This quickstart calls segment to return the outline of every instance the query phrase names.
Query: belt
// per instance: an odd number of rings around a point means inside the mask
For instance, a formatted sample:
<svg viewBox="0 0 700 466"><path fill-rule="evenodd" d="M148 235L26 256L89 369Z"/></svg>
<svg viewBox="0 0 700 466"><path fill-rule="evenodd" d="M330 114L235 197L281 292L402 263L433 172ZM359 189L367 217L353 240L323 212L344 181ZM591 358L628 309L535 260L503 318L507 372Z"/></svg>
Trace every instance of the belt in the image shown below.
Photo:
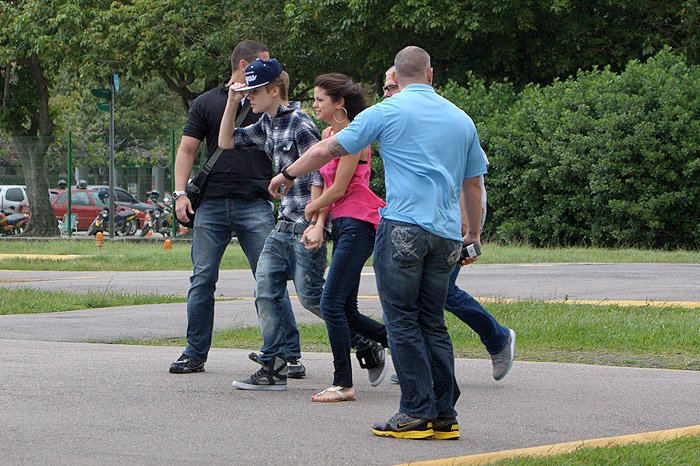
<svg viewBox="0 0 700 466"><path fill-rule="evenodd" d="M279 220L276 225L275 228L276 231L284 232L288 232L298 234L302 234L307 229L308 225L296 223L297 222L292 222L281 220Z"/></svg>

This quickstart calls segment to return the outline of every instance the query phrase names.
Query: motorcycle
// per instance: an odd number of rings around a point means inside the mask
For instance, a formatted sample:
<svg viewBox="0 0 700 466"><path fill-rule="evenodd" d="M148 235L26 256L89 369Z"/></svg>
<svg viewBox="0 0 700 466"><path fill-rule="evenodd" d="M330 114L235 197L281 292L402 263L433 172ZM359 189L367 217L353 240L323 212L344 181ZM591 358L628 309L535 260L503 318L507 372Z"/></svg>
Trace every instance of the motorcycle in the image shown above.
<svg viewBox="0 0 700 466"><path fill-rule="evenodd" d="M117 211L115 204L114 231L115 234L121 236L129 236L134 235L140 227L138 215L139 211L135 209L130 209ZM103 232L109 229L109 205L105 202L109 195L108 191L103 190L98 193L98 196L105 205L101 211L89 227L87 231L87 235L94 235L98 232Z"/></svg>
<svg viewBox="0 0 700 466"><path fill-rule="evenodd" d="M148 215L141 231L140 236L146 236L149 231L157 232L164 236L168 236L172 234L173 222L171 209L164 204L158 201L159 192L155 190L150 192L150 196L154 206L153 211Z"/></svg>
<svg viewBox="0 0 700 466"><path fill-rule="evenodd" d="M28 224L29 219L29 215L23 213L19 213L7 215L7 214L4 210L0 209L0 235L5 236L13 235L22 233Z"/></svg>

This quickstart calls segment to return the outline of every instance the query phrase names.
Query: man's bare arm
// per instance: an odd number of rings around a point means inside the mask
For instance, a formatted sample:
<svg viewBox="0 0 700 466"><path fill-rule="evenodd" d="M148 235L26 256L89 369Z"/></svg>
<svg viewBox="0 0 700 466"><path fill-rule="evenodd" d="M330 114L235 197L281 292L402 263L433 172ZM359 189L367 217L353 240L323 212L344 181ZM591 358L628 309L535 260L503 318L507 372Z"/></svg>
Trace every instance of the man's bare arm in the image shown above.
<svg viewBox="0 0 700 466"><path fill-rule="evenodd" d="M337 140L336 138L332 138L329 143L328 149L334 158L342 156L349 155L349 152L345 150L342 146Z"/></svg>
<svg viewBox="0 0 700 466"><path fill-rule="evenodd" d="M193 137L183 135L178 150L174 166L175 191L184 191L187 186L187 182L191 174L195 158L200 145L201 141ZM176 215L180 220L185 221L188 219L188 213L194 213L190 202L188 196L180 196L175 202L175 211Z"/></svg>
<svg viewBox="0 0 700 466"><path fill-rule="evenodd" d="M286 173L290 176L295 177L312 172L317 170L336 157L349 154L336 139L335 135L318 143L310 148L298 159L286 169ZM293 181L288 180L280 173L271 180L268 189L271 194L279 199L280 196L279 189L281 185L285 185L283 193L286 194L291 187Z"/></svg>

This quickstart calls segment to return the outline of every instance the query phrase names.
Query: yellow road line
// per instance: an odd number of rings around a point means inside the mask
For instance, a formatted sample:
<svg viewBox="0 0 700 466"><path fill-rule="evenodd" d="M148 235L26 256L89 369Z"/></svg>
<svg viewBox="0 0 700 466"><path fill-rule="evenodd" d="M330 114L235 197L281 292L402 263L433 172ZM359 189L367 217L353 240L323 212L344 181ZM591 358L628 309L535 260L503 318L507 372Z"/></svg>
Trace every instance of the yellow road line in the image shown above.
<svg viewBox="0 0 700 466"><path fill-rule="evenodd" d="M700 434L700 425L681 428L635 434L578 441L510 450L435 460L406 463L398 466L461 466L481 465L496 461L524 457L542 457L569 453L581 448L594 448L626 445L630 444L656 442L670 440L684 436L695 436Z"/></svg>
<svg viewBox="0 0 700 466"><path fill-rule="evenodd" d="M33 259L43 259L58 260L75 259L81 257L81 255L69 254L56 255L38 254L0 254L0 259L12 258Z"/></svg>
<svg viewBox="0 0 700 466"><path fill-rule="evenodd" d="M618 300L549 300L523 299L489 298L479 297L475 297L476 300L482 302L489 302L493 303L498 302L512 303L533 301L551 303L578 304L605 305L636 306L671 307L700 308L700 302L666 301L640 301ZM217 297L216 300L254 300L254 297ZM378 295L359 295L357 299L379 299ZM298 296L291 295L290 298L298 299Z"/></svg>
<svg viewBox="0 0 700 466"><path fill-rule="evenodd" d="M482 297L475 297L476 300L482 302L501 302L510 303L526 301L533 301L549 303L580 304L603 305L638 306L671 307L697 308L700 307L700 302L672 301L632 300L610 300L606 299L600 300L549 300L527 299L488 298Z"/></svg>
<svg viewBox="0 0 700 466"><path fill-rule="evenodd" d="M27 282L35 282L58 281L62 281L83 280L105 278L102 276L86 276L84 277L71 277L49 278L36 279L20 278L0 278L0 283Z"/></svg>

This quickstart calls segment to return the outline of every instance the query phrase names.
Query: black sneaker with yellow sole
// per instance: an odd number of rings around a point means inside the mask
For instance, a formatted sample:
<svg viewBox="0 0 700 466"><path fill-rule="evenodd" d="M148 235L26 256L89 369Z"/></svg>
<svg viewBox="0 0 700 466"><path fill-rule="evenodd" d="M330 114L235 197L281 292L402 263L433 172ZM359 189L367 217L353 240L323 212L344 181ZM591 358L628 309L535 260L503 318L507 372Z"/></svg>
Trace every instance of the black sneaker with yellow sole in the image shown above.
<svg viewBox="0 0 700 466"><path fill-rule="evenodd" d="M380 422L375 424L372 430L375 435L380 436L411 439L424 439L433 437L434 433L432 421L413 417L405 413L399 412L386 422Z"/></svg>
<svg viewBox="0 0 700 466"><path fill-rule="evenodd" d="M460 438L458 423L456 418L449 418L445 419L438 419L431 421L433 422L434 438L444 440L455 440Z"/></svg>

